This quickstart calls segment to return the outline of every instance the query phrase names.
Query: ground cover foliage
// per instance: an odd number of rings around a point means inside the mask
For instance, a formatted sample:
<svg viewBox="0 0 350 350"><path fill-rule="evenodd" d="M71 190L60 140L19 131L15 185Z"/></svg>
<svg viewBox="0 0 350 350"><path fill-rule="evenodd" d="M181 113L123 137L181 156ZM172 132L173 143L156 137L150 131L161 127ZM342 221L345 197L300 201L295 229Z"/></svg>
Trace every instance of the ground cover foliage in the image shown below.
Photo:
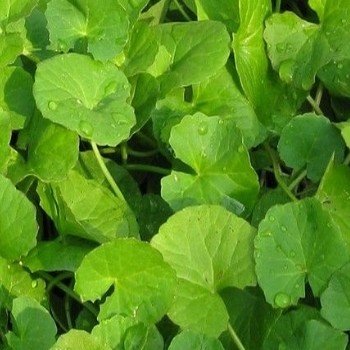
<svg viewBox="0 0 350 350"><path fill-rule="evenodd" d="M349 0L216 0L103 0L6 0L0 2L0 349L31 350L61 349L108 350L285 349L347 349L350 326L350 6Z"/></svg>

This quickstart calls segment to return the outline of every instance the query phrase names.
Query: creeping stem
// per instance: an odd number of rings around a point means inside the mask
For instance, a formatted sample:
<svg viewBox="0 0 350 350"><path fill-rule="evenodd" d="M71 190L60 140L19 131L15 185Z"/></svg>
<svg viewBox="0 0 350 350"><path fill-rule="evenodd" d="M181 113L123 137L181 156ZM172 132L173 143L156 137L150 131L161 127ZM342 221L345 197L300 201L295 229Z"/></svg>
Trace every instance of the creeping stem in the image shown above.
<svg viewBox="0 0 350 350"><path fill-rule="evenodd" d="M117 197L126 202L125 198L114 179L113 178L105 164L105 163L99 151L98 147L95 142L91 141L91 143L92 149L94 153L98 163L105 177L113 190Z"/></svg>

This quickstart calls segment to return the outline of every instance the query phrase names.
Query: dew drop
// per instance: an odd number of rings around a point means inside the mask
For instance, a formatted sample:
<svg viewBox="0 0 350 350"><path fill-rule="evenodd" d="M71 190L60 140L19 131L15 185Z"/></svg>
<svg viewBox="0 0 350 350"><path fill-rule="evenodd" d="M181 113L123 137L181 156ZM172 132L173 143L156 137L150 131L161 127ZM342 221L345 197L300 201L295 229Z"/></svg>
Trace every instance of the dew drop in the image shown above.
<svg viewBox="0 0 350 350"><path fill-rule="evenodd" d="M79 129L82 134L89 137L92 136L93 132L93 127L88 121L82 120L79 123Z"/></svg>
<svg viewBox="0 0 350 350"><path fill-rule="evenodd" d="M201 157L204 158L208 157L207 156L207 153L204 151L201 152Z"/></svg>
<svg viewBox="0 0 350 350"><path fill-rule="evenodd" d="M341 22L344 26L347 22L347 21L345 18L341 20Z"/></svg>
<svg viewBox="0 0 350 350"><path fill-rule="evenodd" d="M37 280L33 280L31 284L32 288L36 288L38 285L38 284Z"/></svg>
<svg viewBox="0 0 350 350"><path fill-rule="evenodd" d="M204 136L202 135L206 135L208 131L208 127L206 122L205 124L204 121L198 128L198 134Z"/></svg>
<svg viewBox="0 0 350 350"><path fill-rule="evenodd" d="M258 259L262 256L261 255L260 251L255 251L255 258Z"/></svg>
<svg viewBox="0 0 350 350"><path fill-rule="evenodd" d="M76 101L78 105L81 105L82 103L83 102L79 99L76 100Z"/></svg>
<svg viewBox="0 0 350 350"><path fill-rule="evenodd" d="M220 119L218 123L221 125L224 124L224 120L222 119Z"/></svg>
<svg viewBox="0 0 350 350"><path fill-rule="evenodd" d="M178 177L175 173L174 177L174 181L177 182L178 182Z"/></svg>
<svg viewBox="0 0 350 350"><path fill-rule="evenodd" d="M7 265L7 268L10 269L11 269L11 265Z"/></svg>
<svg viewBox="0 0 350 350"><path fill-rule="evenodd" d="M222 171L223 169L223 172L226 172L227 171L227 167L223 167Z"/></svg>
<svg viewBox="0 0 350 350"><path fill-rule="evenodd" d="M285 51L285 45L283 43L279 43L276 45L276 49L278 53L281 53Z"/></svg>
<svg viewBox="0 0 350 350"><path fill-rule="evenodd" d="M115 91L117 87L117 82L113 81L111 82L106 86L104 90L105 94L105 95L109 95L115 92Z"/></svg>
<svg viewBox="0 0 350 350"><path fill-rule="evenodd" d="M284 226L281 226L281 230L284 232L288 231L286 230L288 229Z"/></svg>
<svg viewBox="0 0 350 350"><path fill-rule="evenodd" d="M261 236L265 237L269 237L273 235L272 234L271 231L266 231L262 233L261 232Z"/></svg>
<svg viewBox="0 0 350 350"><path fill-rule="evenodd" d="M341 63L340 62L337 66L338 69L342 69L343 68L343 64Z"/></svg>
<svg viewBox="0 0 350 350"><path fill-rule="evenodd" d="M269 220L270 222L274 222L275 221L275 217L271 215L270 217L269 215Z"/></svg>
<svg viewBox="0 0 350 350"><path fill-rule="evenodd" d="M240 145L238 149L239 154L240 153L243 153L244 151L244 146L242 145Z"/></svg>
<svg viewBox="0 0 350 350"><path fill-rule="evenodd" d="M56 102L52 101L51 100L48 104L48 108L53 111L57 109L58 106Z"/></svg>
<svg viewBox="0 0 350 350"><path fill-rule="evenodd" d="M297 255L296 254L295 251L291 251L290 253L290 257L293 258Z"/></svg>
<svg viewBox="0 0 350 350"><path fill-rule="evenodd" d="M288 307L291 303L291 297L285 293L281 292L275 295L274 302L276 306L280 308L284 308Z"/></svg>
<svg viewBox="0 0 350 350"><path fill-rule="evenodd" d="M300 288L300 284L296 283L298 284L295 284L295 288L297 289Z"/></svg>

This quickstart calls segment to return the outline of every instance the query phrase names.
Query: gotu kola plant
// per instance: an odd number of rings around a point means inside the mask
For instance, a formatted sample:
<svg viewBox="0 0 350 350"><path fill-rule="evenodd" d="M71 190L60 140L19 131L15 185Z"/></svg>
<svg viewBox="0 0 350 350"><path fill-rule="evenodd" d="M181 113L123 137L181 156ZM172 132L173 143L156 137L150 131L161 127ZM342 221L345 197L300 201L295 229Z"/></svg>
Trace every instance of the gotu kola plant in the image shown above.
<svg viewBox="0 0 350 350"><path fill-rule="evenodd" d="M323 349L340 350L348 348L350 271L349 265L350 225L350 2L346 0L273 1L267 0L105 0L6 0L0 6L0 348L17 350L80 349L168 349L172 350L221 349Z"/></svg>

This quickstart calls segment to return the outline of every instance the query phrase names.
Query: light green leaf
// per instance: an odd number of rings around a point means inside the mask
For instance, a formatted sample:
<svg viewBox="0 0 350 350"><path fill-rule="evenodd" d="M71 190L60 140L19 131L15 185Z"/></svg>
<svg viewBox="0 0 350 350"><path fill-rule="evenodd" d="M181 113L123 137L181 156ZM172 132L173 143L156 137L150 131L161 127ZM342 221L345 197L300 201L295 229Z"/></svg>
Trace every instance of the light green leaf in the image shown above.
<svg viewBox="0 0 350 350"><path fill-rule="evenodd" d="M20 0L22 1L14 0L5 0L0 2L0 24L5 26L9 23L14 22L20 19L29 15L32 10L38 2L38 0Z"/></svg>
<svg viewBox="0 0 350 350"><path fill-rule="evenodd" d="M86 254L94 248L94 245L90 244L86 240L73 239L73 237L64 241L58 239L47 242L39 242L37 246L29 252L28 256L23 259L23 264L32 272L36 272L41 270L48 271L70 271L75 272L81 263Z"/></svg>
<svg viewBox="0 0 350 350"><path fill-rule="evenodd" d="M4 67L8 65L13 63L16 59L23 51L23 40L20 35L19 33L0 33L0 67Z"/></svg>
<svg viewBox="0 0 350 350"><path fill-rule="evenodd" d="M205 349L216 350L224 350L223 346L218 339L204 335L205 334L196 333L189 331L184 331L174 337L168 349L171 350L201 350Z"/></svg>
<svg viewBox="0 0 350 350"><path fill-rule="evenodd" d="M11 132L11 126L10 119L7 113L5 112L0 112L0 151L1 149L0 156L0 174L4 174L8 164L10 155L11 153L11 149L9 145L12 133Z"/></svg>
<svg viewBox="0 0 350 350"><path fill-rule="evenodd" d="M276 205L269 210L264 220L260 222L258 234L255 240L255 251L256 269L259 285L263 290L267 301L275 307L283 308L297 304L299 299L305 296L305 285L306 278L309 283L315 296L319 296L322 291L326 286L332 274L349 260L349 256L339 229L331 218L329 213L323 209L320 203L316 199L308 198L296 203L290 203L283 205Z"/></svg>
<svg viewBox="0 0 350 350"><path fill-rule="evenodd" d="M50 217L53 219L58 230L63 235L72 235L101 243L113 240L118 237L138 236L138 229L135 216L125 202L118 198L108 189L94 180L88 180L75 171L71 171L67 179L61 182L45 186L39 186L38 191L40 198L40 204Z"/></svg>
<svg viewBox="0 0 350 350"><path fill-rule="evenodd" d="M173 170L171 175L162 179L162 196L175 211L190 205L203 204L221 204L235 212L248 214L251 210L258 193L258 183L256 174L251 166L247 149L243 144L241 134L231 121L222 119L218 117L208 117L201 113L184 117L181 122L172 129L170 143L177 157L193 169L194 174L188 174Z"/></svg>
<svg viewBox="0 0 350 350"><path fill-rule="evenodd" d="M152 325L151 326L147 326L141 323L138 324L127 329L124 341L124 349L137 350L164 350L164 342L162 336L159 332L156 326Z"/></svg>
<svg viewBox="0 0 350 350"><path fill-rule="evenodd" d="M75 289L82 299L94 301L101 298L113 285L114 291L101 306L99 317L100 320L109 318L115 314L131 316L136 320L150 324L159 321L168 310L172 301L175 282L175 274L168 264L164 262L162 256L147 243L142 242L131 239L118 239L109 243L105 243L86 255L76 273L76 282Z"/></svg>
<svg viewBox="0 0 350 350"><path fill-rule="evenodd" d="M309 6L314 10L315 10L318 15L319 19L322 20L323 18L324 8L327 1L328 0L309 0Z"/></svg>
<svg viewBox="0 0 350 350"><path fill-rule="evenodd" d="M36 115L31 121L30 130L29 142L28 143L27 164L28 170L44 182L59 181L65 179L70 171L77 162L79 153L79 138L77 134L61 126L41 117L40 115Z"/></svg>
<svg viewBox="0 0 350 350"><path fill-rule="evenodd" d="M195 0L197 11L197 16L198 20L207 20L207 19L220 21L224 23L228 28L229 32L235 32L239 25L239 13L238 8L239 0L218 0L214 2L209 0Z"/></svg>
<svg viewBox="0 0 350 350"><path fill-rule="evenodd" d="M101 343L97 338L90 334L82 330L71 329L70 331L60 336L57 341L50 350L109 350L113 350L110 346Z"/></svg>
<svg viewBox="0 0 350 350"><path fill-rule="evenodd" d="M320 201L325 209L329 212L333 219L339 227L343 238L349 250L350 250L350 221L347 219L350 212L350 168L344 165L335 165L332 161L325 173L318 190L316 196Z"/></svg>
<svg viewBox="0 0 350 350"><path fill-rule="evenodd" d="M285 163L296 171L306 167L308 178L315 182L320 180L333 154L336 161L342 161L345 146L339 131L330 122L327 118L311 113L297 116L290 121L283 130L278 145L278 150L281 158Z"/></svg>
<svg viewBox="0 0 350 350"><path fill-rule="evenodd" d="M152 244L163 254L164 258L175 270L180 281L175 301L169 314L173 321L182 327L217 337L227 326L227 312L217 292L226 287L233 286L240 288L255 284L253 253L253 238L256 231L246 222L219 206L204 205L195 207L189 207L173 215L166 223L162 225L157 235L153 237Z"/></svg>
<svg viewBox="0 0 350 350"><path fill-rule="evenodd" d="M106 61L113 58L122 51L128 39L129 29L129 24L128 15L118 1L108 0L104 1L103 6L99 3L93 0L78 0L74 2L67 0L53 0L48 3L47 9L45 14L48 22L48 29L50 33L50 40L53 48L57 50L67 52L72 49L86 46L88 52L92 54L95 58L102 61Z"/></svg>
<svg viewBox="0 0 350 350"><path fill-rule="evenodd" d="M23 127L25 120L33 115L35 102L33 98L32 89L33 81L31 75L19 67L6 67L1 70L0 81L0 108L9 113L11 120L12 129L20 129Z"/></svg>
<svg viewBox="0 0 350 350"><path fill-rule="evenodd" d="M38 227L36 220L36 210L34 206L22 192L18 191L12 183L6 178L0 174L0 250L0 256L9 260L16 260L27 254L36 244L36 238Z"/></svg>
<svg viewBox="0 0 350 350"><path fill-rule="evenodd" d="M45 282L41 279L36 279L32 278L28 272L21 265L17 263L10 263L4 259L0 257L0 305L6 307L7 309L11 309L12 302L14 298L19 297L27 296L36 300L41 303L46 299Z"/></svg>
<svg viewBox="0 0 350 350"><path fill-rule="evenodd" d="M318 31L319 27L318 25L303 20L292 12L285 12L281 14L274 14L267 19L266 24L266 28L264 32L264 38L267 43L268 51L271 62L274 69L279 72L280 78L287 83L291 83L293 80L295 67L303 63L300 60L305 59L302 50L306 51L305 47L310 40L314 40L314 34ZM319 67L314 66L315 71L311 75L310 79L312 83ZM302 88L302 82L298 83L294 81L296 85Z"/></svg>
<svg viewBox="0 0 350 350"><path fill-rule="evenodd" d="M12 349L17 350L49 350L54 343L57 330L54 320L51 317L48 311L35 300L26 296L21 296L13 301L12 313L14 321L13 322L13 331L8 332L6 335L7 340Z"/></svg>
<svg viewBox="0 0 350 350"><path fill-rule="evenodd" d="M123 71L127 76L131 76L140 73L145 73L152 64L153 63L158 52L158 47L159 45L155 34L155 30L151 27L145 22L140 21L135 23L131 36L127 46L125 50L125 60L123 64Z"/></svg>
<svg viewBox="0 0 350 350"><path fill-rule="evenodd" d="M135 122L135 118L132 107L126 102L130 94L130 86L124 74L111 64L105 64L92 60L90 57L76 54L65 54L41 62L38 66L34 87L34 95L38 106L44 117L69 129L77 132L81 136L102 145L115 146L128 137L131 129Z"/></svg>
<svg viewBox="0 0 350 350"><path fill-rule="evenodd" d="M103 344L109 345L112 349L119 349L124 338L126 333L127 329L134 325L135 325L135 319L130 317L126 317L118 315L116 315L108 319L103 320L97 325L92 330L91 334Z"/></svg>
<svg viewBox="0 0 350 350"><path fill-rule="evenodd" d="M221 68L225 65L229 55L229 43L230 39L225 27L222 23L213 21L202 21L198 22L176 23L161 24L157 28L157 32L160 44L172 56L168 68L159 78L161 83L161 90L164 95L173 88L185 86L201 82L213 75ZM158 65L157 58L154 64Z"/></svg>
<svg viewBox="0 0 350 350"><path fill-rule="evenodd" d="M350 149L350 121L345 121L347 122L340 123L336 125L340 128L342 136L348 148Z"/></svg>
<svg viewBox="0 0 350 350"><path fill-rule="evenodd" d="M350 330L350 265L349 263L333 274L325 291L321 295L321 306L322 304L321 312L322 316L335 328L345 331Z"/></svg>

